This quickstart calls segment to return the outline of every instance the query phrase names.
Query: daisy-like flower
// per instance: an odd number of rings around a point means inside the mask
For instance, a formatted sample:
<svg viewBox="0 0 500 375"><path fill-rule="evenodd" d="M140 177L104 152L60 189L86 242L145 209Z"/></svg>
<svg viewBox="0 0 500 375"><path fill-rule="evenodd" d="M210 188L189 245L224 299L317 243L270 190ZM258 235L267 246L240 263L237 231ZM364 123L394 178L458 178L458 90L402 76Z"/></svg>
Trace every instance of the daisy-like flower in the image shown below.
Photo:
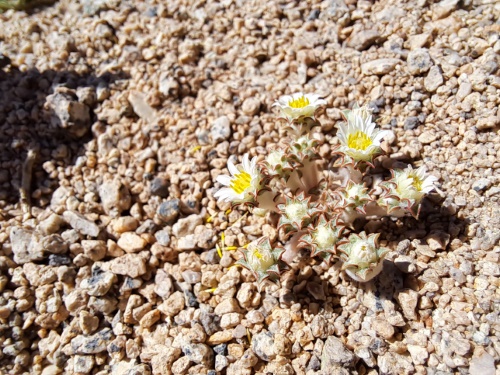
<svg viewBox="0 0 500 375"><path fill-rule="evenodd" d="M424 196L435 188L435 183L438 179L431 175L427 175L425 165L414 170L410 164L405 170L397 170L391 171L393 175L392 179L383 184L386 192L379 201L379 205L385 207L389 213L394 210L399 208L409 211L414 217L418 217L420 206L419 204Z"/></svg>
<svg viewBox="0 0 500 375"><path fill-rule="evenodd" d="M326 101L315 94L305 94L300 92L289 95L285 95L279 98L279 100L274 103L273 106L279 106L282 116L289 121L297 120L300 118L310 118L314 119L314 114L319 107L326 105Z"/></svg>
<svg viewBox="0 0 500 375"><path fill-rule="evenodd" d="M365 161L366 162L372 162L373 158L381 153L380 141L389 133L389 131L377 129L375 124L372 120L372 116L368 107L355 107L353 110L344 112L347 122L337 125L338 131L337 135L341 144L340 151L349 157L355 162Z"/></svg>
<svg viewBox="0 0 500 375"><path fill-rule="evenodd" d="M280 276L282 264L280 264L280 258L284 251L284 248L277 248L273 249L270 243L269 238L265 237L261 237L261 238L250 243L246 249L242 251L243 257L236 263L251 271L255 276L259 285L265 280L269 278L274 279Z"/></svg>
<svg viewBox="0 0 500 375"><path fill-rule="evenodd" d="M424 196L435 188L434 184L437 180L437 178L431 175L427 175L425 166L422 166L415 170L414 170L410 164L405 170L395 170L393 180L395 184L395 188L394 189L398 196L403 199L412 199L419 203Z"/></svg>
<svg viewBox="0 0 500 375"><path fill-rule="evenodd" d="M218 176L216 180L220 183L225 186L219 190L214 194L214 197L221 201L231 202L236 204L253 201L261 187L261 177L256 164L256 156L250 162L248 154L244 154L242 161L242 164L235 166L230 160L227 167L231 175L230 176L224 175Z"/></svg>
<svg viewBox="0 0 500 375"><path fill-rule="evenodd" d="M385 248L378 248L377 241L380 234L371 234L367 236L365 232L358 234L351 234L348 239L348 242L337 246L341 254L341 259L344 261L343 268L350 277L357 281L364 282L368 281L379 274L382 269L382 262L389 249Z"/></svg>

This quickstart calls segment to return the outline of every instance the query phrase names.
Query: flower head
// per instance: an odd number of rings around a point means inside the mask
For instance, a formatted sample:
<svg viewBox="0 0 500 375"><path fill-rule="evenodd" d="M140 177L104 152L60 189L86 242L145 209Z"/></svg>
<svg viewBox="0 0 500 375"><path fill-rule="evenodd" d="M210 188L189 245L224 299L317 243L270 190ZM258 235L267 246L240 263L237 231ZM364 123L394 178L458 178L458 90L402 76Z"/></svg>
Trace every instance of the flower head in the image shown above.
<svg viewBox="0 0 500 375"><path fill-rule="evenodd" d="M283 248L277 248L273 249L270 243L269 238L265 237L261 237L261 238L250 243L246 249L242 251L244 257L237 262L237 263L251 271L255 276L259 284L268 278L273 279L281 274L281 267L285 266L279 261L284 250Z"/></svg>
<svg viewBox="0 0 500 375"><path fill-rule="evenodd" d="M414 170L410 164L405 170L396 170L392 171L393 177L383 185L386 191L384 195L379 201L379 205L386 207L389 212L397 208L401 208L409 211L413 216L417 217L419 212L420 206L419 204L424 196L435 188L435 183L438 179L431 175L427 175L425 165Z"/></svg>
<svg viewBox="0 0 500 375"><path fill-rule="evenodd" d="M250 162L248 154L243 155L242 164L236 166L230 161L228 161L228 169L231 175L231 176L223 175L217 176L217 181L226 187L222 188L215 193L214 197L221 201L236 203L251 202L255 197L261 186L261 177L258 169L256 165L256 156Z"/></svg>
<svg viewBox="0 0 500 375"><path fill-rule="evenodd" d="M320 96L315 94L305 94L300 92L290 95L286 95L279 98L279 100L272 105L280 108L282 116L289 121L293 121L302 118L314 118L315 111L321 106L326 105L326 101L320 98Z"/></svg>
<svg viewBox="0 0 500 375"><path fill-rule="evenodd" d="M400 198L414 199L417 203L423 198L423 196L431 191L435 188L434 184L437 180L437 178L431 175L427 175L425 166L422 166L415 170L414 170L410 164L405 170L395 170L394 176L395 190Z"/></svg>
<svg viewBox="0 0 500 375"><path fill-rule="evenodd" d="M376 276L382 269L382 263L383 259L389 250L385 248L378 248L377 241L380 234L371 234L367 236L365 232L361 232L360 234L351 234L348 239L348 242L338 246L339 251L341 251L341 258L344 262L343 269L354 279L358 281L364 282L369 280Z"/></svg>
<svg viewBox="0 0 500 375"><path fill-rule="evenodd" d="M366 162L372 162L373 158L381 153L380 141L390 132L377 129L372 121L372 115L367 107L355 107L353 110L344 112L347 122L337 125L338 131L337 135L341 144L340 151L349 157L355 162L365 161Z"/></svg>

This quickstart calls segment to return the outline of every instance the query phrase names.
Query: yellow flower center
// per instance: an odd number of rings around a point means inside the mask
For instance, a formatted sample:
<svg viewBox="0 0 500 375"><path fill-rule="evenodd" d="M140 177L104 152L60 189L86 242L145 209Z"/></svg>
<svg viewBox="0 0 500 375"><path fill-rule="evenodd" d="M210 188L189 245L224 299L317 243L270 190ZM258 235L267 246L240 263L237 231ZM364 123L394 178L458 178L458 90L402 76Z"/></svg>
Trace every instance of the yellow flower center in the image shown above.
<svg viewBox="0 0 500 375"><path fill-rule="evenodd" d="M267 251L261 251L258 247L249 252L248 261L249 265L251 266L254 271L264 271L268 269L275 263L274 259L271 254Z"/></svg>
<svg viewBox="0 0 500 375"><path fill-rule="evenodd" d="M253 252L253 256L254 256L260 260L262 260L264 258L260 251L257 249L256 248Z"/></svg>
<svg viewBox="0 0 500 375"><path fill-rule="evenodd" d="M304 96L299 97L299 98L289 101L288 105L292 108L297 108L295 109L302 108L303 108L309 105L310 103L309 99Z"/></svg>
<svg viewBox="0 0 500 375"><path fill-rule="evenodd" d="M240 194L250 187L251 183L251 175L244 171L239 172L241 173L236 174L230 184L230 188L231 188L238 194Z"/></svg>
<svg viewBox="0 0 500 375"><path fill-rule="evenodd" d="M361 150L366 150L373 143L371 139L366 133L361 131L357 131L357 132L353 134L349 134L347 140L347 146L352 149Z"/></svg>
<svg viewBox="0 0 500 375"><path fill-rule="evenodd" d="M418 177L419 176L413 175L411 177L413 180L412 184L414 188L418 191L420 191L422 190L423 180Z"/></svg>

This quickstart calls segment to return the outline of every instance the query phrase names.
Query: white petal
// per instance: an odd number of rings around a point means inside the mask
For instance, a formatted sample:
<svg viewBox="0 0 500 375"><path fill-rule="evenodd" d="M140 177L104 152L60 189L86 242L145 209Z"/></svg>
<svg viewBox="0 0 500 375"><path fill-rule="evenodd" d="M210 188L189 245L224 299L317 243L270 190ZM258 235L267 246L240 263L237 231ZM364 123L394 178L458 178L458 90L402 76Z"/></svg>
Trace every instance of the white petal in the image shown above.
<svg viewBox="0 0 500 375"><path fill-rule="evenodd" d="M242 161L243 170L248 173L250 173L251 169L249 160L249 156L247 152L246 154L244 154Z"/></svg>
<svg viewBox="0 0 500 375"><path fill-rule="evenodd" d="M226 186L230 186L232 179L230 176L226 175L219 175L216 179L217 182L221 183L221 184Z"/></svg>
<svg viewBox="0 0 500 375"><path fill-rule="evenodd" d="M239 171L235 166L231 160L228 160L228 164L227 167L230 173L234 176L239 173Z"/></svg>
<svg viewBox="0 0 500 375"><path fill-rule="evenodd" d="M391 132L388 130L381 130L383 131L379 131L374 138L373 141L374 144L380 144L380 143L384 137L386 137Z"/></svg>

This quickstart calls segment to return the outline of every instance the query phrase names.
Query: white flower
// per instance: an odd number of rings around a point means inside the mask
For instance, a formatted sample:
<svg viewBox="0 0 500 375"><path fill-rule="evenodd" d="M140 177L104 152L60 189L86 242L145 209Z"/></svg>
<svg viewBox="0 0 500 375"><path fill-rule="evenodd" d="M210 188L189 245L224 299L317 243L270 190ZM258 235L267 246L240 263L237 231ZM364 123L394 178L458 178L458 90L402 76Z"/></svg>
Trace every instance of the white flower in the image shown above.
<svg viewBox="0 0 500 375"><path fill-rule="evenodd" d="M326 105L326 101L320 98L320 96L315 94L306 94L299 92L294 94L282 96L272 105L280 107L283 117L291 121L298 119L302 117L307 118L314 118L315 111L321 106Z"/></svg>
<svg viewBox="0 0 500 375"><path fill-rule="evenodd" d="M243 157L242 164L236 166L230 161L228 161L228 169L231 175L232 176L222 175L218 176L216 180L220 183L225 186L215 193L214 197L221 201L231 202L236 203L247 202L253 199L260 187L261 178L256 163L256 156L249 162L249 157L247 153Z"/></svg>
<svg viewBox="0 0 500 375"><path fill-rule="evenodd" d="M435 188L434 184L437 180L437 178L431 175L427 175L425 166L422 166L415 170L414 170L410 164L404 171L395 171L395 175L393 181L396 185L394 189L400 199L412 199L418 202L423 198L423 196L431 191Z"/></svg>
<svg viewBox="0 0 500 375"><path fill-rule="evenodd" d="M375 128L376 124L372 122L372 116L369 110L365 107L356 107L352 110L344 113L348 123L343 123L338 125L338 131L337 135L341 144L340 151L352 158L355 162L362 161L371 161L373 157L381 152L380 143L383 138L390 132L388 131L382 131Z"/></svg>

